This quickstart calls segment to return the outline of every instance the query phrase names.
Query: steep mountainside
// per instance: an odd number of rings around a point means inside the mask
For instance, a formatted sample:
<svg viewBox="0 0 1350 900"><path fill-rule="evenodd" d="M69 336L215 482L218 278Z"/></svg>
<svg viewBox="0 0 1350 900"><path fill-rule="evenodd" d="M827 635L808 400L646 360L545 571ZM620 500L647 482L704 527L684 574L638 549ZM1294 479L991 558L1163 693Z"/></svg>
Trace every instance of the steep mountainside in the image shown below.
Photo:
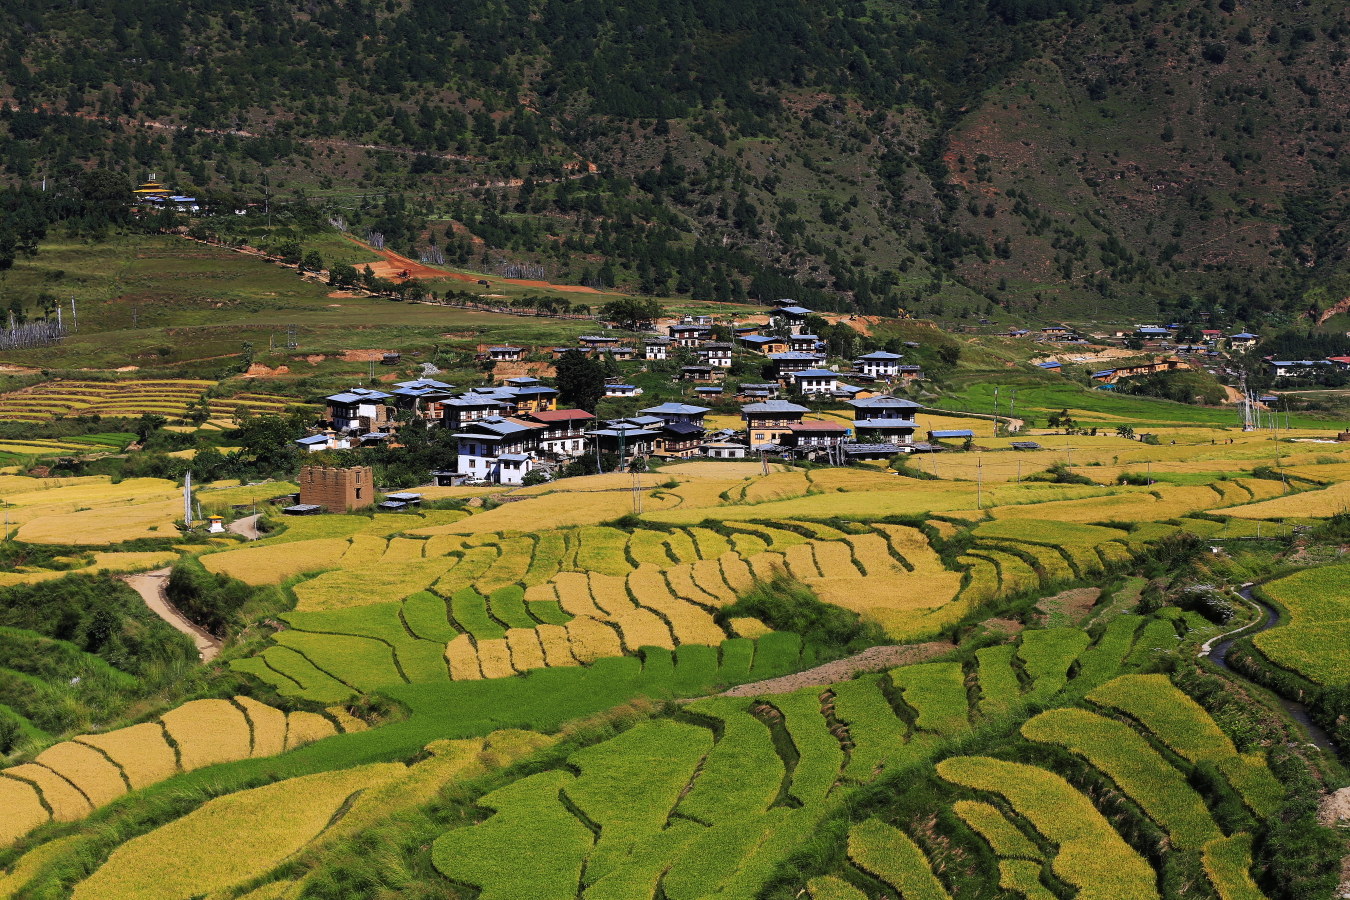
<svg viewBox="0 0 1350 900"><path fill-rule="evenodd" d="M259 2L240 8L214 0L30 2L0 12L7 105L1 151L12 182L64 190L77 170L99 164L141 179L151 172L224 205L305 197L407 252L437 246L448 261L471 265L535 264L555 280L619 283L643 293L718 298L794 296L817 305L943 317L1006 312L1029 318L1199 318L1218 323L1284 321L1344 298L1347 160L1340 157L1350 92L1344 77L1350 22L1341 4L1265 1L1110 3L1075 0L824 0L819 3L693 0L615 5L598 0Z"/></svg>

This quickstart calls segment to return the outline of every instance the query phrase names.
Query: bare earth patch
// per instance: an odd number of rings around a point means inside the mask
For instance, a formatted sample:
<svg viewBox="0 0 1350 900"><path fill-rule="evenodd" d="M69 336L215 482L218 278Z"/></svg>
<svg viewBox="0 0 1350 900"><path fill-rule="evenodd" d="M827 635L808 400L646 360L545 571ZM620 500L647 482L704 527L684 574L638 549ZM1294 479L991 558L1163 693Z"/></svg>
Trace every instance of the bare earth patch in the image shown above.
<svg viewBox="0 0 1350 900"><path fill-rule="evenodd" d="M1084 621L1101 595L1101 588L1092 587L1068 590L1042 600L1037 603L1035 608L1040 612L1044 624L1051 627L1064 626L1078 626Z"/></svg>
<svg viewBox="0 0 1350 900"><path fill-rule="evenodd" d="M722 696L744 697L768 694L786 693L808 686L824 686L851 678L855 673L882 671L898 666L914 664L951 651L955 645L944 642L928 642L917 644L873 647L847 658L824 664L802 672L738 686L726 692Z"/></svg>
<svg viewBox="0 0 1350 900"><path fill-rule="evenodd" d="M356 350L345 350L342 354L341 359L346 362L358 362L381 361L384 355L393 351L382 349L360 349Z"/></svg>
<svg viewBox="0 0 1350 900"><path fill-rule="evenodd" d="M259 363L253 363L241 377L256 377L273 376L285 374L289 374L289 368L283 365L273 369Z"/></svg>
<svg viewBox="0 0 1350 900"><path fill-rule="evenodd" d="M1016 620L1003 618L992 618L981 623L981 627L991 632L999 632L1011 638L1019 633L1024 629L1024 625L1020 622Z"/></svg>

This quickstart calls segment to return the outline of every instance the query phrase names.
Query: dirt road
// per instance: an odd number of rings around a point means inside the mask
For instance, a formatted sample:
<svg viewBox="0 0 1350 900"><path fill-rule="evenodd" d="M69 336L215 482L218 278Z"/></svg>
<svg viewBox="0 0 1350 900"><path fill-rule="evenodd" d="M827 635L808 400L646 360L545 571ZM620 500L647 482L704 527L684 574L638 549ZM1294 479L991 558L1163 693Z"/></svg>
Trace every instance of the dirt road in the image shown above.
<svg viewBox="0 0 1350 900"><path fill-rule="evenodd" d="M217 656L221 647L221 641L190 621L168 600L164 589L171 569L166 568L156 571L135 575L126 576L125 581L140 594L147 606L157 615L177 630L192 637L203 662L208 662Z"/></svg>
<svg viewBox="0 0 1350 900"><path fill-rule="evenodd" d="M851 678L855 673L881 671L898 666L917 663L954 649L954 645L944 642L930 642L920 644L883 646L873 647L847 658L831 662L797 673L738 686L725 692L722 696L737 697L749 697L764 694L787 693L803 687L824 686Z"/></svg>
<svg viewBox="0 0 1350 900"><path fill-rule="evenodd" d="M255 514L238 519L230 523L226 527L227 531L244 537L250 540L258 540L260 535L257 529L257 521L260 514Z"/></svg>

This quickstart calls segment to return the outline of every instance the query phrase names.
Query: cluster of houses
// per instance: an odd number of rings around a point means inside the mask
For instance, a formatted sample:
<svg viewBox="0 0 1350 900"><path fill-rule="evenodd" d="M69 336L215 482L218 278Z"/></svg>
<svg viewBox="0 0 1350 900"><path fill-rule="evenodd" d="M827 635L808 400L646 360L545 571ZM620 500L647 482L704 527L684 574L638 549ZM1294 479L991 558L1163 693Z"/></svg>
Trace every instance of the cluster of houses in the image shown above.
<svg viewBox="0 0 1350 900"><path fill-rule="evenodd" d="M1323 359L1311 360L1276 360L1270 357L1265 360L1269 375L1275 378L1301 378L1314 377L1334 371L1350 372L1350 356L1330 356Z"/></svg>

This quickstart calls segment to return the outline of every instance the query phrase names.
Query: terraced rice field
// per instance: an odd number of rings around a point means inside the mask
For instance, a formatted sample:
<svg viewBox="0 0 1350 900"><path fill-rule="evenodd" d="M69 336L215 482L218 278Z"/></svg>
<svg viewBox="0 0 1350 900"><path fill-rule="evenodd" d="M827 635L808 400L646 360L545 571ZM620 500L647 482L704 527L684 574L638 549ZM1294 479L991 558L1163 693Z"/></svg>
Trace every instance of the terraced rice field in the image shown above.
<svg viewBox="0 0 1350 900"><path fill-rule="evenodd" d="M207 390L216 386L216 382L188 380L144 380L140 381L50 381L0 397L0 421L44 422L59 416L137 417L147 413L159 414L171 419L183 417L189 404L198 402ZM292 398L258 393L243 393L230 398L211 398L210 405L213 418L229 420L240 406L246 407L252 415L281 414L290 406L297 405Z"/></svg>

